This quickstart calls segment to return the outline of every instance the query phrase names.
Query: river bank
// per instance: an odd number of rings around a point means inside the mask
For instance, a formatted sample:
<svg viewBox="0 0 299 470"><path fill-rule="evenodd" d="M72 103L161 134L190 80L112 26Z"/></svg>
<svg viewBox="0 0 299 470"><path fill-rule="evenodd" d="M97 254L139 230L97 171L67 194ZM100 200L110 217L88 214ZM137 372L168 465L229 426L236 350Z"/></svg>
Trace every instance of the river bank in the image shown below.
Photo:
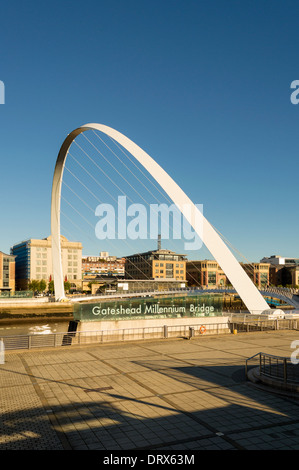
<svg viewBox="0 0 299 470"><path fill-rule="evenodd" d="M43 300L32 300L28 299L22 301L8 300L0 302L0 336L38 334L46 334L64 332L68 332L69 324L73 319L73 304L68 302L50 302Z"/></svg>
<svg viewBox="0 0 299 470"><path fill-rule="evenodd" d="M28 301L29 302L22 302L18 303L14 302L0 302L0 324L10 322L21 321L27 321L47 319L72 320L73 318L73 303L67 303L51 302L43 303L36 303Z"/></svg>

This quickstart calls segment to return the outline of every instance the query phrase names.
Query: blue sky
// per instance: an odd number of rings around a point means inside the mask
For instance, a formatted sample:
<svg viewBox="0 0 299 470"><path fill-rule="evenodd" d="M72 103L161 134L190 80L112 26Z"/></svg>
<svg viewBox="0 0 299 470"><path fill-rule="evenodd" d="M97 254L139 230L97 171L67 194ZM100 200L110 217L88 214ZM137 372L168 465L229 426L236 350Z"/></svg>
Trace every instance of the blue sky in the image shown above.
<svg viewBox="0 0 299 470"><path fill-rule="evenodd" d="M299 257L298 236L298 155L299 107L290 103L291 81L298 79L299 5L297 1L258 0L242 1L162 0L58 1L12 1L0 5L0 79L5 83L5 104L0 106L1 207L0 251L8 252L13 244L23 239L45 237L50 233L50 201L53 172L58 151L66 135L75 128L88 122L98 122L113 127L128 136L152 156L174 179L195 203L203 204L205 217L251 262L272 254ZM191 257L200 259L208 256L203 248ZM91 252L91 247L85 246L85 252Z"/></svg>

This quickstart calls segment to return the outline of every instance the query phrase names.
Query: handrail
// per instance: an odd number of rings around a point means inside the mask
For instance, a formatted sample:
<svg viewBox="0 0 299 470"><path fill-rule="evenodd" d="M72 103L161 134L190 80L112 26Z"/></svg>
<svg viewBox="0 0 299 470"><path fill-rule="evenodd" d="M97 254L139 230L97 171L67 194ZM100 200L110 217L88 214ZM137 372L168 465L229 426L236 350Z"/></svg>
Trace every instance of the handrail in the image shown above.
<svg viewBox="0 0 299 470"><path fill-rule="evenodd" d="M130 327L117 329L57 332L46 334L10 335L3 335L0 339L3 343L6 350L28 349L76 345L98 343L109 341L117 341L145 339L156 339L154 338L166 339L170 337L179 337L183 336L189 339L195 335L200 336L207 334L220 334L229 332L227 321L222 321L215 323L204 323L203 317L203 323L187 325L183 323L178 325L165 325L142 327Z"/></svg>
<svg viewBox="0 0 299 470"><path fill-rule="evenodd" d="M249 361L257 356L259 356L263 353L260 352L258 353L257 353L254 355L250 357L245 360L245 376L248 380L248 363Z"/></svg>
<svg viewBox="0 0 299 470"><path fill-rule="evenodd" d="M245 375L248 380L248 362L256 357L259 357L259 376L269 378L275 381L283 382L285 386L287 383L299 383L299 366L293 363L289 357L279 356L261 352L260 352L246 359L245 364Z"/></svg>

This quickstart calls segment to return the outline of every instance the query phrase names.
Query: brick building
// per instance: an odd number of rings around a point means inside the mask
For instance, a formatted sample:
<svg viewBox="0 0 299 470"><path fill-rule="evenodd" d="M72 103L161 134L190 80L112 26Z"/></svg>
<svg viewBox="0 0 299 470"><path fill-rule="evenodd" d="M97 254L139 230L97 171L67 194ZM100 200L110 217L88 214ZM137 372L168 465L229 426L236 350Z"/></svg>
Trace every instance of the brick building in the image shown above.
<svg viewBox="0 0 299 470"><path fill-rule="evenodd" d="M176 253L170 250L162 249L141 253L135 254L125 257L125 279L142 279L146 280L155 279L169 279L186 281L186 259L185 255Z"/></svg>
<svg viewBox="0 0 299 470"><path fill-rule="evenodd" d="M0 251L0 291L13 292L15 291L15 256L6 254Z"/></svg>

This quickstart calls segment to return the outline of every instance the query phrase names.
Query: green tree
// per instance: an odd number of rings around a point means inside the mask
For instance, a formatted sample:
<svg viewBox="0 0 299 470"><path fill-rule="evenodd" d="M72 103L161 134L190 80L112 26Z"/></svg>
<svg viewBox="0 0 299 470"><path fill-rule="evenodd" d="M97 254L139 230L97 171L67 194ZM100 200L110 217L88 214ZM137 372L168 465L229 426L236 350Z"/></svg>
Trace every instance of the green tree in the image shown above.
<svg viewBox="0 0 299 470"><path fill-rule="evenodd" d="M91 291L92 289L92 285L97 283L95 282L97 281L91 281L88 283L88 287Z"/></svg>
<svg viewBox="0 0 299 470"><path fill-rule="evenodd" d="M43 279L41 279L39 283L39 289L41 292L45 291L46 287L47 287L47 284L45 280Z"/></svg>
<svg viewBox="0 0 299 470"><path fill-rule="evenodd" d="M67 293L69 291L71 287L71 283L68 281L64 281L64 289Z"/></svg>
<svg viewBox="0 0 299 470"><path fill-rule="evenodd" d="M48 284L48 288L49 292L53 293L55 289L54 288L54 282L52 279ZM68 281L64 281L64 288L67 293L71 288L71 283Z"/></svg>
<svg viewBox="0 0 299 470"><path fill-rule="evenodd" d="M32 290L34 292L39 291L40 286L40 282L37 280L31 280L29 284L29 290Z"/></svg>
<svg viewBox="0 0 299 470"><path fill-rule="evenodd" d="M48 288L49 292L53 293L54 291L54 282L52 279L50 282L49 280Z"/></svg>

